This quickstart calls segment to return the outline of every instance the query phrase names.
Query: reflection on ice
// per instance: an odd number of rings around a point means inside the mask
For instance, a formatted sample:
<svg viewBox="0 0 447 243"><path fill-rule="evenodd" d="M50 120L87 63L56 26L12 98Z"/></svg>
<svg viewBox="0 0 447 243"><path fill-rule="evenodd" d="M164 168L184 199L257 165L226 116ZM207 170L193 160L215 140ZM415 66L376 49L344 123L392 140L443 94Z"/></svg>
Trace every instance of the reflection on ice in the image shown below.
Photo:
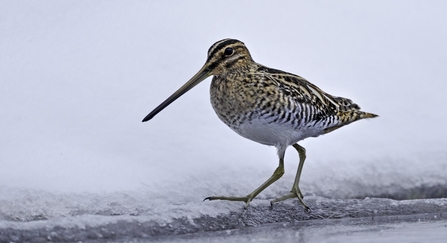
<svg viewBox="0 0 447 243"><path fill-rule="evenodd" d="M180 243L194 242L199 243L212 242L216 243L223 242L296 242L311 243L330 242L335 243L358 242L370 243L381 242L424 242L441 243L445 242L447 222L447 215L439 214L417 214L406 216L385 216L353 219L353 218L301 221L290 223L285 223L271 224L258 227L242 228L217 232L203 232L189 235L157 237L157 242L176 242ZM152 242L152 240L142 242Z"/></svg>

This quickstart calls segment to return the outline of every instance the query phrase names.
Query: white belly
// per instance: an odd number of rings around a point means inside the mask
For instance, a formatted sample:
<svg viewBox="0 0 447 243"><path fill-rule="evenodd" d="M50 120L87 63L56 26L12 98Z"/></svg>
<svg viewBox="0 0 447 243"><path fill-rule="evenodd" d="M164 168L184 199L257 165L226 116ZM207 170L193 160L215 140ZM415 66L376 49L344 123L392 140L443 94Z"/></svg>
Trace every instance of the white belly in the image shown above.
<svg viewBox="0 0 447 243"><path fill-rule="evenodd" d="M313 126L298 128L300 129L293 128L291 124L287 124L269 123L264 120L258 119L251 120L253 121L242 123L238 128L234 128L233 130L240 135L246 138L265 145L275 146L279 149L296 143L308 137L316 137L322 134L324 128L317 126Z"/></svg>

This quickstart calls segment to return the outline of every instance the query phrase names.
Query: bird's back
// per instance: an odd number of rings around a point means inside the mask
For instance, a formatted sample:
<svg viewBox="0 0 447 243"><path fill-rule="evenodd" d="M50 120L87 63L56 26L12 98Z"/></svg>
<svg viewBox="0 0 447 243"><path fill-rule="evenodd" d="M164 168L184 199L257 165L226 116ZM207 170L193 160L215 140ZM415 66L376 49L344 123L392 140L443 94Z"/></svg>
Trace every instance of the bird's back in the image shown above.
<svg viewBox="0 0 447 243"><path fill-rule="evenodd" d="M361 111L359 106L350 99L341 97L333 96L325 92L315 85L300 76L273 69L267 69L268 73L276 73L271 76L282 86L287 86L287 90L294 90L295 95L289 96L293 103L294 102L302 106L304 111L302 113L301 119L305 121L304 127L318 127L322 128L321 134L315 134L316 136L330 132L360 119L371 118L377 117L377 115L370 113Z"/></svg>

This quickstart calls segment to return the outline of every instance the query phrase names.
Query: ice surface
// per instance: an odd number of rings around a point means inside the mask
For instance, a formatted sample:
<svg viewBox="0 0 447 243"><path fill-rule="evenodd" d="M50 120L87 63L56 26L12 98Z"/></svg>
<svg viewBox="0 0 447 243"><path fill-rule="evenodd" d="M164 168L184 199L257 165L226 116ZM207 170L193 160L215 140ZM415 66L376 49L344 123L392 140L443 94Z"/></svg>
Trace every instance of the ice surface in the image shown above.
<svg viewBox="0 0 447 243"><path fill-rule="evenodd" d="M426 199L447 197L447 148L444 105L447 101L444 95L447 59L445 2L383 2L366 3L354 1L345 4L284 2L280 4L239 2L191 2L164 1L159 3L135 1L59 2L5 1L0 9L0 148L0 240L16 241L38 237L55 240L115 239L231 229L270 223L324 218L433 213L446 213L445 199ZM237 38L245 42L255 60L263 64L301 75L333 95L350 97L365 110L379 114L380 118L356 123L327 135L300 143L308 150L300 187L314 212L306 215L294 200L278 204L272 212L268 210L268 200L289 192L298 161L297 153L291 149L286 153L286 175L260 195L245 212L241 203L201 202L203 198L213 195L246 195L269 177L278 164L275 150L241 138L218 120L209 103L209 80L190 91L148 123L140 123L143 117L191 77L205 62L207 48L216 41L226 37ZM389 199L420 199L407 201L394 201Z"/></svg>
<svg viewBox="0 0 447 243"><path fill-rule="evenodd" d="M153 239L140 242L211 242L215 243L220 242L304 242L302 243L323 242L388 242L392 243L397 242L445 242L447 222L445 218L439 217L439 215L425 215L398 216L387 216L368 218L361 218L355 219L349 218L334 220L310 220L291 223L271 224L258 227L241 228L232 230L226 230L218 232L208 232L185 235L181 237L175 236L160 237L155 240Z"/></svg>
<svg viewBox="0 0 447 243"><path fill-rule="evenodd" d="M100 197L91 195L83 195L84 198L59 197L54 199L49 195L43 194L47 199L43 200L34 198L34 201L44 201L48 204L29 205L29 209L20 210L34 212L34 218L26 219L9 219L0 221L0 242L19 241L31 241L37 238L54 241L78 241L93 240L104 241L130 239L150 240L163 239L167 236L180 235L201 232L214 232L251 227L256 227L278 223L293 223L331 225L341 223L335 219L355 219L374 222L383 220L383 216L395 216L394 221L411 217L421 219L445 219L447 208L447 199L433 199L397 201L389 199L367 198L362 200L358 199L330 199L319 197L309 197L305 200L313 210L309 213L305 212L297 202L289 201L285 203L278 204L270 211L268 200L257 200L247 209L243 209L240 204L233 208L229 207L227 203L222 202L212 203L198 203L161 205L154 203L150 204L151 200L134 198L133 195L119 194L108 198L104 195ZM24 212L7 211L19 215Z"/></svg>

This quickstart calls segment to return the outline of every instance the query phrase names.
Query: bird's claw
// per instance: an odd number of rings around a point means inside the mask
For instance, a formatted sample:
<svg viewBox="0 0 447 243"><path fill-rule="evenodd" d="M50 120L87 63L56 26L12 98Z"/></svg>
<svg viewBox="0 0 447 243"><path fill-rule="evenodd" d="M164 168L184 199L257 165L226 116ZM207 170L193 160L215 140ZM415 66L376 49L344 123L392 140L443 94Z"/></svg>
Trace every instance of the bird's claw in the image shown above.
<svg viewBox="0 0 447 243"><path fill-rule="evenodd" d="M221 200L234 201L238 201L245 202L246 203L244 207L246 208L248 207L250 202L252 201L253 197L250 193L249 195L242 197L231 197L215 196L207 197L202 201L210 200L208 201L217 200Z"/></svg>

